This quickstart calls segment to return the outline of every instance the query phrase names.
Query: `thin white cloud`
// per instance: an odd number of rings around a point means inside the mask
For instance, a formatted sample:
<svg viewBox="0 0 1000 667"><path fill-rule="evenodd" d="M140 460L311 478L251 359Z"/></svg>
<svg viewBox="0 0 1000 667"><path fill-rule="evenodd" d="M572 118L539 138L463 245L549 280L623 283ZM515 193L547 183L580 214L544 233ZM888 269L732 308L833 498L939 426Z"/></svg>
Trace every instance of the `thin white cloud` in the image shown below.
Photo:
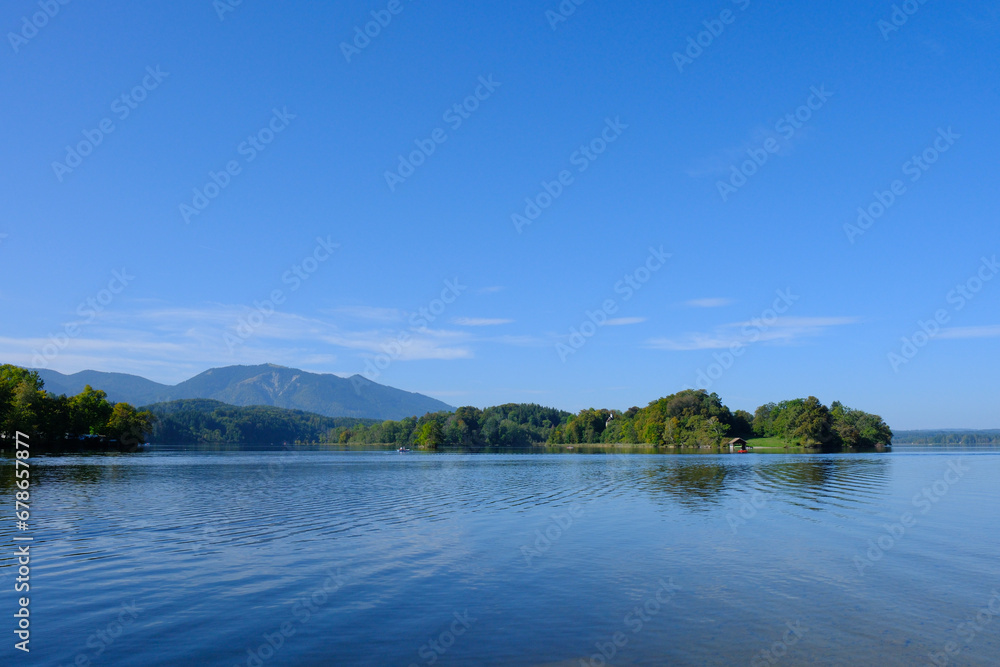
<svg viewBox="0 0 1000 667"><path fill-rule="evenodd" d="M606 326L624 326L638 324L646 321L648 319L644 317L625 317L621 318L615 318L609 319L603 324Z"/></svg>
<svg viewBox="0 0 1000 667"><path fill-rule="evenodd" d="M484 342L490 342L504 344L519 347L543 347L551 344L547 340L539 337L526 335L502 335L500 336L495 336L478 338L477 340Z"/></svg>
<svg viewBox="0 0 1000 667"><path fill-rule="evenodd" d="M64 336L65 324L59 324L50 332L66 342L56 351L49 337L0 338L5 363L49 368L67 373L89 369L137 374L168 384L176 384L207 368L227 365L271 363L323 372L336 371L350 375L364 368L365 359L388 352L394 361L469 359L474 356L473 337L468 332L411 328L404 323L393 325L372 322L360 329L346 327L339 317L308 317L279 310L264 313L244 305L206 304L202 307L188 308L146 304L138 309L108 309L92 322L80 325L72 337ZM383 321L395 313L390 309L358 309L354 313Z"/></svg>
<svg viewBox="0 0 1000 667"><path fill-rule="evenodd" d="M777 142L778 149L774 156L786 157L792 154L797 144L809 135L811 127L807 124L795 130L794 136L787 137L777 131L775 126L767 127L759 125L750 131L744 141L718 150L713 153L698 160L685 172L693 178L730 176L733 165L738 166L751 158L749 151L760 151L769 138ZM792 108L775 115L775 123L786 114L795 110Z"/></svg>
<svg viewBox="0 0 1000 667"><path fill-rule="evenodd" d="M396 322L401 320L404 316L403 311L392 308L384 308L365 306L348 306L335 309L329 312L336 315L340 315L355 319L382 322Z"/></svg>
<svg viewBox="0 0 1000 667"><path fill-rule="evenodd" d="M329 344L368 353L372 355L388 354L394 360L409 361L435 359L440 360L465 359L474 357L474 353L468 345L472 338L463 332L424 329L418 331L410 330L355 332L324 336L322 340Z"/></svg>
<svg viewBox="0 0 1000 667"><path fill-rule="evenodd" d="M952 339L989 338L1000 337L1000 325L991 325L987 326L980 326L960 327L943 329L938 335L937 338Z"/></svg>
<svg viewBox="0 0 1000 667"><path fill-rule="evenodd" d="M775 344L789 344L805 338L821 336L833 327L850 325L859 322L860 318L852 317L780 317L768 324L761 320L754 320L727 324L706 333L690 333L679 337L671 338L662 337L647 340L645 346L649 348L673 351L689 351L727 348L737 343L746 344L757 342L767 342Z"/></svg>
<svg viewBox="0 0 1000 667"><path fill-rule="evenodd" d="M493 318L479 318L459 317L452 320L455 325L476 327L495 326L513 323L515 321L511 319Z"/></svg>
<svg viewBox="0 0 1000 667"><path fill-rule="evenodd" d="M704 298L700 299L696 299L685 302L683 305L694 308L714 308L723 307L734 304L734 300L727 298Z"/></svg>

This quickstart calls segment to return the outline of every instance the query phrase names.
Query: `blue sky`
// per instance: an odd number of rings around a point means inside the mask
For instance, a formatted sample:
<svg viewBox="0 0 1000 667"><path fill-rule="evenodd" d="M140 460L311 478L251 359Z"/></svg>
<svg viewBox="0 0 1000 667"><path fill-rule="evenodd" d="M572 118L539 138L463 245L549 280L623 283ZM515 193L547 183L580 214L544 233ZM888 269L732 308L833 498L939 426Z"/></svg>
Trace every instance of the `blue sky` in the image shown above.
<svg viewBox="0 0 1000 667"><path fill-rule="evenodd" d="M581 2L541 2L475 3L455 2L227 3L202 0L57 4L12 0L0 12L4 127L0 199L0 349L3 361L70 372L88 369L134 373L172 384L213 366L266 362L343 375L366 373L378 382L434 396L455 405L532 401L571 410L640 405L688 386L709 387L734 409L806 395L878 412L895 428L998 427L995 379L1000 371L1000 280L993 280L998 246L998 75L1000 9L982 2L915 2L894 17L893 2L784 3L720 0L674 3Z"/></svg>

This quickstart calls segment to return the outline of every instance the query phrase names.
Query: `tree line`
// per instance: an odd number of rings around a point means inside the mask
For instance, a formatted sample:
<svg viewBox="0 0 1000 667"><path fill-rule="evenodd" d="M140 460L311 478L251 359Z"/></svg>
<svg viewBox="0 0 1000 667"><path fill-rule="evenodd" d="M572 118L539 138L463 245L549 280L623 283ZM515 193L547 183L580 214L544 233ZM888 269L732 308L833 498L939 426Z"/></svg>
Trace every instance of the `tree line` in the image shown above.
<svg viewBox="0 0 1000 667"><path fill-rule="evenodd" d="M151 438L152 443L174 445L197 444L303 444L336 441L337 430L377 423L373 420L328 417L312 413L269 406L238 407L209 399L185 399L152 405L148 408L157 418Z"/></svg>
<svg viewBox="0 0 1000 667"><path fill-rule="evenodd" d="M327 434L328 441L355 444L390 444L402 447L420 447L430 449L442 447L456 447L470 449L489 447L513 448L530 446L546 442L553 429L572 416L567 412L534 404L507 404L484 409L468 406L459 408L453 412L443 411L403 419L347 428L336 428Z"/></svg>
<svg viewBox="0 0 1000 667"><path fill-rule="evenodd" d="M433 449L441 447L520 447L542 444L564 445L585 444L646 444L658 447L711 448L720 446L732 438L778 438L790 445L831 448L869 448L892 443L892 431L879 416L846 407L836 401L828 408L814 397L771 403L759 407L753 415L743 410L731 411L716 394L700 390L685 390L651 402L646 408L633 407L625 411L588 408L574 414L533 404L509 404L480 410L474 407L462 407L453 412L439 412L371 425L335 429L326 435L331 441L362 444L386 444Z"/></svg>
<svg viewBox="0 0 1000 667"><path fill-rule="evenodd" d="M535 404L507 404L481 409L470 406L392 421L324 417L311 413L268 406L237 407L206 399L179 400L138 410L127 403L110 403L105 392L88 386L77 396L57 396L45 391L38 373L10 365L0 366L0 433L11 438L16 430L36 436L43 442L65 441L68 436L100 436L134 446L150 437L156 443L171 444L332 443L426 448L522 448L535 445L640 444L657 447L716 448L733 438L777 438L790 445L831 448L869 448L891 443L893 434L881 417L834 402L829 408L814 397L764 404L752 414L743 410L730 411L715 393L688 389L653 401L644 408L632 407L625 411L588 408L575 414Z"/></svg>
<svg viewBox="0 0 1000 667"><path fill-rule="evenodd" d="M758 408L754 416L753 427L755 434L764 437L778 437L793 443L811 446L837 446L853 448L869 448L892 443L893 432L879 416L846 407L836 400L828 409L814 397L808 398L767 404Z"/></svg>
<svg viewBox="0 0 1000 667"><path fill-rule="evenodd" d="M916 430L912 431L898 431L895 436L899 442L910 444L937 445L993 445L1000 444L1000 430L975 430L971 431L963 430L950 431L946 430Z"/></svg>
<svg viewBox="0 0 1000 667"><path fill-rule="evenodd" d="M152 430L155 417L148 411L140 411L128 403L112 403L107 400L107 394L88 385L76 396L56 395L44 390L44 384L37 372L7 364L0 366L0 435L10 439L19 431L35 439L41 446L56 446L82 436L95 436L114 441L126 447L134 447L144 442Z"/></svg>

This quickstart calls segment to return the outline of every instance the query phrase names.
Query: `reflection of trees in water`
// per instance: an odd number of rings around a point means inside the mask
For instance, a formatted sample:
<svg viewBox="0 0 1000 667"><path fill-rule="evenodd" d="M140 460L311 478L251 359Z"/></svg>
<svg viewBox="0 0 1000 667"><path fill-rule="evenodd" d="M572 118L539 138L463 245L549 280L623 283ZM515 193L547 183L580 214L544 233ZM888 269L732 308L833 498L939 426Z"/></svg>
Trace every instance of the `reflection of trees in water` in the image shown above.
<svg viewBox="0 0 1000 667"><path fill-rule="evenodd" d="M58 465L47 465L37 457L29 458L30 484L29 491L38 489L46 484L67 483L74 487L86 488L114 482L128 481L136 475L141 473L141 468L134 466L116 464L115 458L128 458L129 454L121 455L102 455L91 457L74 455L81 463ZM0 467L0 491L16 490L16 481L14 464L12 457L8 465L6 461ZM47 456L49 460L61 458L57 456ZM92 458L94 463L87 462Z"/></svg>
<svg viewBox="0 0 1000 667"><path fill-rule="evenodd" d="M761 469L757 472L770 486L786 489L798 495L815 496L832 491L841 491L848 485L853 491L872 490L884 487L888 483L890 459L882 456L872 457L853 457L849 455L830 458L813 457L777 462Z"/></svg>
<svg viewBox="0 0 1000 667"><path fill-rule="evenodd" d="M56 468L37 464L37 459L29 459L29 475L28 480L30 484L29 491L34 490L48 482L67 480L80 484L99 484L103 477L104 469L99 466L68 466ZM0 491L16 490L15 468L12 459L9 465L0 465Z"/></svg>
<svg viewBox="0 0 1000 667"><path fill-rule="evenodd" d="M752 469L745 466L732 465L722 460L698 461L693 459L689 461L676 459L645 469L638 487L656 496L666 497L693 511L708 510L721 501L722 494L729 488L739 483L746 483L752 480Z"/></svg>
<svg viewBox="0 0 1000 667"><path fill-rule="evenodd" d="M709 461L692 459L675 459L644 469L637 486L658 499L673 501L692 511L708 511L727 501L733 493L744 493L750 491L786 493L797 496L816 497L832 491L841 491L847 486L853 491L882 488L888 483L890 459L883 457L854 458L850 456L826 457L802 456L792 460L784 459L770 461L765 457L755 457L750 466L743 458L738 462L731 457L723 457Z"/></svg>

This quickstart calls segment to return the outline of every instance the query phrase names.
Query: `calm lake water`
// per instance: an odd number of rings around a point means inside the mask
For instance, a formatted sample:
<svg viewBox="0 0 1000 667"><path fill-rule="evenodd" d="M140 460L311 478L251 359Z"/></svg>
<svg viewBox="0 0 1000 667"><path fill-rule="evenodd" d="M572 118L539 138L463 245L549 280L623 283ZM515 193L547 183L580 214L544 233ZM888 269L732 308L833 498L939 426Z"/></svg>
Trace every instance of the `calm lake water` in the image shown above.
<svg viewBox="0 0 1000 667"><path fill-rule="evenodd" d="M0 570L3 619L0 665L402 665L842 665L1000 665L1000 449L933 449L899 447L893 453L852 455L475 455L366 452L152 453L103 457L43 457L32 459L31 655L14 650L13 467L9 458L0 462L5 513Z"/></svg>

